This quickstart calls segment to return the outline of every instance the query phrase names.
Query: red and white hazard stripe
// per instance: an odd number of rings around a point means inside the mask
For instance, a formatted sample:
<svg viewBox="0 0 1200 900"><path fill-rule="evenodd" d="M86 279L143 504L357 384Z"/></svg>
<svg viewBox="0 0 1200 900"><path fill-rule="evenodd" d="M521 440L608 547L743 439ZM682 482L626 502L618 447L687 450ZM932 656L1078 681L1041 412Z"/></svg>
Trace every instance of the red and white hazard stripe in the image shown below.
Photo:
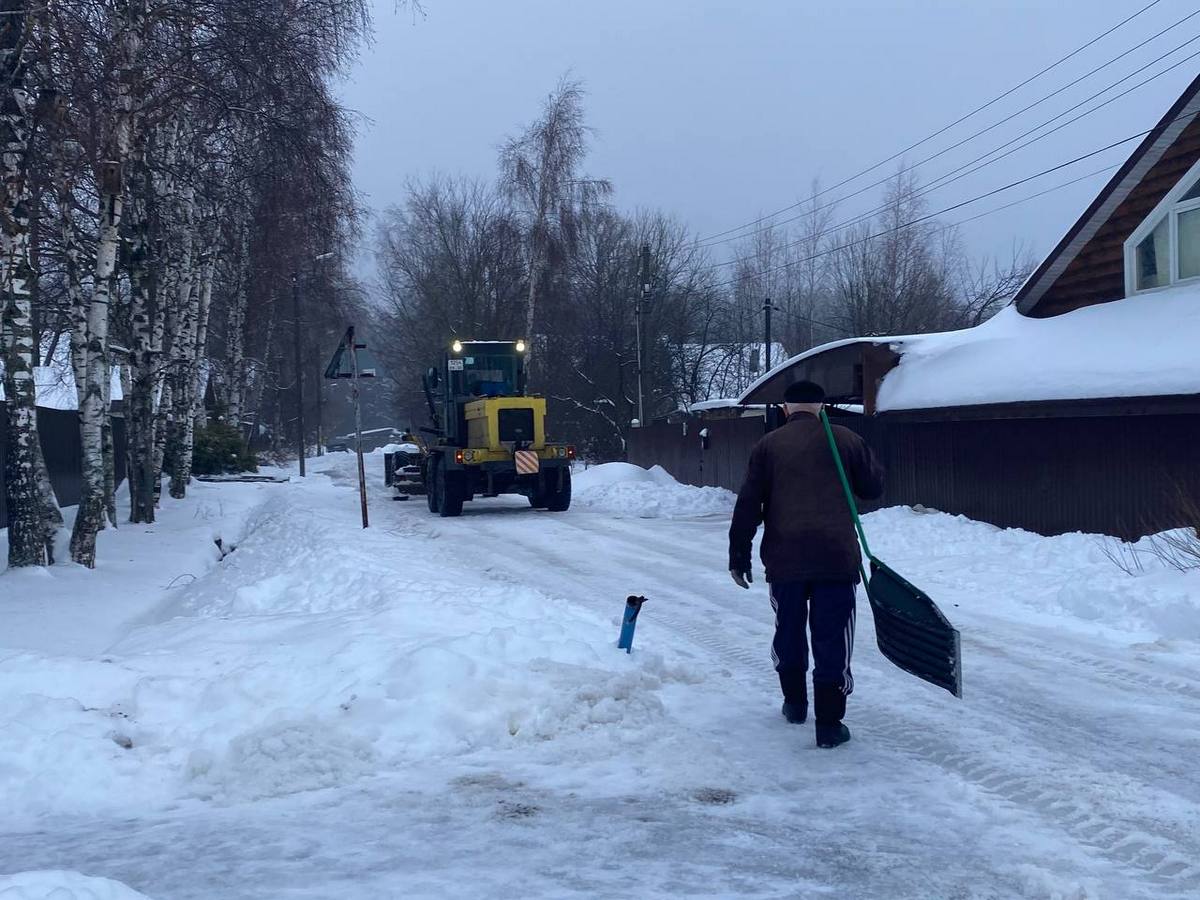
<svg viewBox="0 0 1200 900"><path fill-rule="evenodd" d="M514 453L516 467L518 475L524 475L537 474L540 470L540 461L538 455L535 451L525 450L519 450Z"/></svg>

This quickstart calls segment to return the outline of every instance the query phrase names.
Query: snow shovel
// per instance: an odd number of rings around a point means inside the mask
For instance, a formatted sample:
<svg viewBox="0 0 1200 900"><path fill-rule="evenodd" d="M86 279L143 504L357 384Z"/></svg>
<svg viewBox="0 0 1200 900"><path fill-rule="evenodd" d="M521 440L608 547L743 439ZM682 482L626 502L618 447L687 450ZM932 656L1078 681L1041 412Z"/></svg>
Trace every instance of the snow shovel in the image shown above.
<svg viewBox="0 0 1200 900"><path fill-rule="evenodd" d="M820 416L863 550L870 566L871 578L859 567L875 621L878 647L884 656L904 671L948 691L958 698L962 698L960 635L928 596L875 557L870 551L855 502L826 412L822 408Z"/></svg>

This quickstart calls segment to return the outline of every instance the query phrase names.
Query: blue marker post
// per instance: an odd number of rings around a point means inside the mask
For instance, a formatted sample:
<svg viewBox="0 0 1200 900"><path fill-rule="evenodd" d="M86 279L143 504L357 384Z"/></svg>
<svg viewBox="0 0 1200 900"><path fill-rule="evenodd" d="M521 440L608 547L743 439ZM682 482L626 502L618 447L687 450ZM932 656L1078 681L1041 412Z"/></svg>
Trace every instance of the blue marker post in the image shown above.
<svg viewBox="0 0 1200 900"><path fill-rule="evenodd" d="M625 649L627 653L631 653L636 622L642 606L646 602L647 598L640 596L631 596L627 598L618 645L618 649Z"/></svg>

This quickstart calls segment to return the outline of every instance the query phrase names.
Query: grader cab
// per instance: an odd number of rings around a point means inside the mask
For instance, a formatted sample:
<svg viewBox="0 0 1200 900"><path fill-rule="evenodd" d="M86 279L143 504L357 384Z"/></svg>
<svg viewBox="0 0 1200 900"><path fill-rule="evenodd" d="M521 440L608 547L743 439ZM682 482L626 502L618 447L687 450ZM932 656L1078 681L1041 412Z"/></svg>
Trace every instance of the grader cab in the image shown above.
<svg viewBox="0 0 1200 900"><path fill-rule="evenodd" d="M430 368L424 377L424 386L436 440L429 448L423 471L429 510L445 517L460 516L464 503L478 497L494 497L504 494L523 494L533 507L556 511L567 511L571 500L571 465L575 457L574 447L546 440L546 399L526 394L525 341L453 341L440 367Z"/></svg>

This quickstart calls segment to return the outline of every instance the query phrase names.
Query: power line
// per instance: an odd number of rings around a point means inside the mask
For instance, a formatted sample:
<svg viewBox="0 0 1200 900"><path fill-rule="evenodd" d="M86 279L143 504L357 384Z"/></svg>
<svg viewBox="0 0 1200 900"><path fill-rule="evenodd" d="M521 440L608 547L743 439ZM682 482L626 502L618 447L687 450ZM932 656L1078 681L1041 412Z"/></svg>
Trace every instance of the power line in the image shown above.
<svg viewBox="0 0 1200 900"><path fill-rule="evenodd" d="M1194 58L1200 53L1193 53L1094 107L1013 149L989 160L992 156L1061 119L1200 39L1197 34L1056 115L1025 131L1004 143L939 176L920 190L916 196L921 196L968 176L1035 143L1092 114L1175 69ZM851 193L779 222L775 222L759 230L708 244L713 245L747 237L793 222L805 216L829 208L889 182L895 176L890 176L871 183ZM833 230L854 224L887 208L884 204L837 226ZM908 169L913 170L946 152L942 151L920 161ZM967 173L962 171L984 160L988 160ZM1198 9L1192 16L1200 14Z"/></svg>
<svg viewBox="0 0 1200 900"><path fill-rule="evenodd" d="M900 224L799 259L790 261L755 274L759 277L803 263L815 260L921 223L998 194L1111 149L1161 130L1164 125L1129 136L1092 152L1057 165L998 188ZM712 288L720 288L734 284L741 278L736 277L716 284Z"/></svg>
<svg viewBox="0 0 1200 900"><path fill-rule="evenodd" d="M909 171L914 170L1006 124L1130 55L1178 26L1200 14L1199 8L1145 40L1063 86L1004 118L906 167ZM1027 131L1007 143L973 160L969 165L1002 149L1077 109L1199 39L1200 35L1196 35L1088 97L1058 115ZM812 213L825 209L862 194L889 181L890 176L871 183L851 193L779 222L770 222L762 227L718 240L701 241L700 246L709 246L734 241L760 233L778 225L787 224ZM809 199L814 200L824 192L819 192Z"/></svg>
<svg viewBox="0 0 1200 900"><path fill-rule="evenodd" d="M966 218L942 226L942 230L960 226L1011 208L1090 179L1101 174L1112 174L1118 169L1120 165L1110 165L1019 199Z"/></svg>
<svg viewBox="0 0 1200 900"><path fill-rule="evenodd" d="M1092 114L1199 56L1200 51L1195 52L1116 95L1016 147L1011 145L1052 123L1132 77L1157 62L1200 38L1197 34L1188 41L1067 110L997 147L940 176L911 195L913 199L922 197L978 172L987 167L1030 146ZM785 245L781 249L786 249L845 229L868 220L889 207L884 203L861 214ZM709 270L737 264L752 257L736 256L731 259L710 265ZM1101 151L1078 157L1075 161L1081 161ZM1061 167L1055 167L1039 174L1045 174ZM997 156L987 159L1002 150L1007 151ZM1125 142L1120 141L1107 149Z"/></svg>
<svg viewBox="0 0 1200 900"><path fill-rule="evenodd" d="M804 204L816 198L846 185L932 140L1011 95L1105 38L1159 4L1162 0L1153 0L1113 26L1039 71L956 120L888 157L830 187L817 192L813 197L795 203L750 222L701 238L702 242L758 225L767 220Z"/></svg>
<svg viewBox="0 0 1200 900"><path fill-rule="evenodd" d="M1116 170L1119 166L1107 166L1102 168L1014 201L967 218L940 226L935 230L939 233L1008 209L1073 185L1102 174L1110 174ZM772 305L773 310L795 321L800 322L810 327L816 325L837 333L845 330L844 326L803 315L782 307Z"/></svg>
<svg viewBox="0 0 1200 900"><path fill-rule="evenodd" d="M1112 174L1119 166L1110 165L1019 199L985 211L967 218L939 226L936 231L940 232L966 224L990 215L995 214L1087 180L1101 174ZM832 323L802 315L782 307L774 306L774 310L786 316L809 325L818 325L834 331L842 331L843 327Z"/></svg>
<svg viewBox="0 0 1200 900"><path fill-rule="evenodd" d="M970 217L940 226L935 230L939 233L999 212L1003 211L1089 179L1101 174L1111 174L1120 166L1107 166L1102 168L1030 195ZM773 311L781 314L795 321L810 327L810 340L812 340L811 327L815 325L825 328L834 333L841 333L846 330L844 325L836 325L832 323L800 314L786 308L772 305Z"/></svg>

